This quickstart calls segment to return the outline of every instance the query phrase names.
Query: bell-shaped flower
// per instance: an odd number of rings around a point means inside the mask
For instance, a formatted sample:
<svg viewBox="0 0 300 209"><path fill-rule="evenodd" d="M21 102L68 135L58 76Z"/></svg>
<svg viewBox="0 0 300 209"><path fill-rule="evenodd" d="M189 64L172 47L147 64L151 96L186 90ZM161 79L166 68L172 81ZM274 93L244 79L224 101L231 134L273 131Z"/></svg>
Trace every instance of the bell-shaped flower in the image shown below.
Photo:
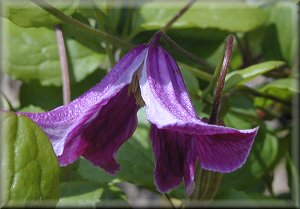
<svg viewBox="0 0 300 209"><path fill-rule="evenodd" d="M257 132L257 128L249 130L238 130L221 126L207 124L196 115L187 92L183 79L178 66L172 57L154 41L149 44L141 45L133 49L124 56L97 85L67 105L59 107L51 111L43 113L17 113L25 115L33 120L41 127L51 140L54 150L59 159L60 165L64 166L73 162L81 155L110 174L115 174L119 169L119 165L116 161L115 156L119 147L132 136L137 126L137 112L141 106L145 106L147 118L151 124L150 136L152 143L156 164L154 173L155 183L159 192L167 192L180 184L184 179L187 192L192 193L193 185L195 164L198 159L202 168L213 171L224 172L231 172L242 166L248 155Z"/></svg>

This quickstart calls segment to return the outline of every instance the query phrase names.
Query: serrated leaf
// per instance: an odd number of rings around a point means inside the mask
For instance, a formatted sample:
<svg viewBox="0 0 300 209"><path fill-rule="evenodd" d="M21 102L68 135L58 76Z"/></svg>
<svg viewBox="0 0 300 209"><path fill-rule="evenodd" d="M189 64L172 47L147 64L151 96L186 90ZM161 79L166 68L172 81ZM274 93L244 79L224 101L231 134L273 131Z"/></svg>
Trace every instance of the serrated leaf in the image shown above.
<svg viewBox="0 0 300 209"><path fill-rule="evenodd" d="M48 13L33 3L29 0L15 1L4 0L3 3L4 11L5 11L4 15L17 25L24 27L52 27L62 21L52 15ZM56 8L63 12L67 15L71 15L77 8L78 0L67 0L61 1L57 0L53 0L49 2L49 3Z"/></svg>
<svg viewBox="0 0 300 209"><path fill-rule="evenodd" d="M199 2L194 3L190 9L171 26L176 29L183 28L215 28L232 32L244 32L252 30L264 24L268 17L268 13L264 10L255 6L239 2ZM141 31L158 29L164 26L187 2L172 2L172 4L165 2L155 2L148 2L134 13L133 24L133 33L136 34Z"/></svg>
<svg viewBox="0 0 300 209"><path fill-rule="evenodd" d="M253 65L241 70L234 71L230 73L226 76L225 82L224 91L225 92L238 85L244 84L246 82L254 78L259 75L261 75L265 73L280 67L284 65L284 62L278 61L270 61L262 63Z"/></svg>
<svg viewBox="0 0 300 209"><path fill-rule="evenodd" d="M2 112L0 115L1 129L1 146L2 150L1 169L1 180L2 184L1 191L1 202L8 205L20 205L32 203L42 203L42 201L51 201L47 203L55 204L59 195L59 168L58 161L49 140L41 129L33 122L25 116L17 116L16 114L7 112L6 113Z"/></svg>
<svg viewBox="0 0 300 209"><path fill-rule="evenodd" d="M33 80L38 80L43 85L52 85L61 86L61 74L57 43L54 29L45 27L35 28L23 28L18 26L3 18L4 38L4 44L3 48L6 52L3 60L4 68L3 70L13 78L27 82ZM100 44L89 40L88 38L84 39L81 34L70 29L69 26L63 26L64 36L66 44L71 82L76 82L80 81L100 67L106 68L108 64L106 56Z"/></svg>
<svg viewBox="0 0 300 209"><path fill-rule="evenodd" d="M61 184L61 197L57 205L59 207L85 207L94 208L98 207L111 206L116 204L116 203L124 206L128 206L125 195L121 190L114 186L102 186L101 184L97 184L93 182L66 182Z"/></svg>

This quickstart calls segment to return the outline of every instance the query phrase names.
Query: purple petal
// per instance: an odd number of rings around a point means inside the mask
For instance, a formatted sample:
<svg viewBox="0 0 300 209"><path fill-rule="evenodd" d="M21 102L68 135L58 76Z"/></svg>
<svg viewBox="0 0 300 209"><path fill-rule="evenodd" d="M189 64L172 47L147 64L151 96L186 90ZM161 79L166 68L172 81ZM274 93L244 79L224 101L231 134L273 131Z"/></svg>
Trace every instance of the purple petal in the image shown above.
<svg viewBox="0 0 300 209"><path fill-rule="evenodd" d="M202 168L213 171L221 172L222 173L231 172L241 167L245 162L248 156L258 129L257 128L246 131L242 131L232 134L220 134L201 136L197 136L197 148Z"/></svg>
<svg viewBox="0 0 300 209"><path fill-rule="evenodd" d="M125 87L114 97L106 104L102 106L100 104L91 109L86 116L86 120L79 124L77 126L72 133L71 139L66 143L64 152L59 158L62 165L68 164L76 159L78 155L82 155L87 159L91 161L94 165L99 166L109 173L114 174L119 170L119 165L115 159L115 155L118 149L135 131L137 124L137 112L139 108L136 104L135 99L132 95L128 97L128 87ZM124 111L124 107L126 107L126 111ZM73 152L77 150L77 153Z"/></svg>
<svg viewBox="0 0 300 209"><path fill-rule="evenodd" d="M198 135L229 133L234 133L238 130L215 125L210 125L200 120L194 110L189 97L179 69L173 58L165 51L160 47L151 46L149 47L140 80L141 95L146 105L147 118L151 123L156 125L158 128L181 132L194 135Z"/></svg>
<svg viewBox="0 0 300 209"><path fill-rule="evenodd" d="M193 108L185 87L180 71L176 63L171 56L160 47L151 45L149 47L140 80L141 95L146 105L147 118L157 129L154 136L163 140L164 137L168 137L175 133L179 136L183 137L189 135L189 140L197 140L197 145L198 153L202 167L211 170L223 172L229 172L234 170L241 166L245 161L251 148L257 129L245 130L241 130L215 125L208 124L198 118ZM179 183L179 178L172 177L171 182L163 177L167 171L163 169L164 164L156 168L156 173L162 172L162 178L157 173L157 186L163 191ZM174 151L164 148L165 152L169 152L174 153ZM156 155L160 154L157 147L155 150ZM159 135L160 131L169 134ZM162 147L166 147L168 144L163 144ZM176 143L169 140L168 143ZM164 184L163 180L167 181Z"/></svg>
<svg viewBox="0 0 300 209"><path fill-rule="evenodd" d="M87 134L82 137L78 131L82 127L87 127L90 131L89 125L94 119L103 114L107 117L107 113L100 113L101 109L105 110L110 109L106 104L111 105L115 104L115 100L111 101L116 95L124 99L124 92L130 82L135 71L140 67L144 60L146 53L147 46L141 45L132 50L119 61L115 66L102 80L102 81L78 98L67 105L59 107L49 112L41 113L24 113L20 112L17 114L23 114L35 121L45 132L51 140L56 155L59 156L62 164L70 163L76 159L79 155L85 152L87 146L90 146L89 140L82 140ZM120 98L120 105L131 104L129 97L122 101ZM127 116L129 121L128 126L134 126L134 120L131 116ZM124 123L125 115L120 115L121 122ZM133 114L134 108L130 106L128 111ZM115 118L115 122L119 122L119 118ZM128 133L124 133L123 137L129 135ZM95 137L94 141L101 140ZM87 154L87 156L92 156L92 154ZM69 156L67 157L61 156L62 155Z"/></svg>
<svg viewBox="0 0 300 209"><path fill-rule="evenodd" d="M149 47L140 81L141 90L142 96L146 104L148 119L153 123L159 126L165 122L169 124L169 119L171 122L174 117L185 121L188 118L196 118L196 115L194 111L185 87L179 68L171 56L160 47L155 47L151 45ZM163 115L157 115L158 112Z"/></svg>
<svg viewBox="0 0 300 209"><path fill-rule="evenodd" d="M196 159L197 157L196 152L193 152L195 145L193 145L194 142L189 135L185 135L178 133L165 130L158 129L155 125L152 125L150 135L152 142L153 149L156 161L155 171L154 172L155 178L155 182L157 189L161 192L166 192L170 190L179 185L184 177L187 192L190 193L193 191L194 181L194 171Z"/></svg>

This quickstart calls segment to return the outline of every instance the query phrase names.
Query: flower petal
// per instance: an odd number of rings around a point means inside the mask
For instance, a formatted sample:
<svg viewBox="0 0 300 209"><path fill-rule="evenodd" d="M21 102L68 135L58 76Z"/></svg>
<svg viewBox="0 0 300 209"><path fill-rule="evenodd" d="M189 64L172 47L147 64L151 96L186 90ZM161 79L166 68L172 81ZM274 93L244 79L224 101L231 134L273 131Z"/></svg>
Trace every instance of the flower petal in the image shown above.
<svg viewBox="0 0 300 209"><path fill-rule="evenodd" d="M140 45L125 55L103 79L99 83L84 94L67 105L59 107L49 112L41 113L28 113L20 112L17 114L23 114L35 121L45 132L51 140L56 155L59 156L66 153L65 148L70 145L70 140L74 140L77 142L71 143L74 149L76 148L77 155L84 152L84 146L80 147L80 137L76 139L72 138L77 132L78 127L90 122L97 117L97 109L99 110L124 88L131 82L134 72L140 67L144 60L146 53L147 45ZM72 152L71 146L68 151Z"/></svg>
<svg viewBox="0 0 300 209"><path fill-rule="evenodd" d="M197 147L201 165L206 169L224 172L229 172L238 168L244 163L248 155L258 128L247 130L241 130L215 125L208 124L197 117L188 95L179 69L176 63L170 55L161 48L153 45L149 47L140 80L141 95L146 105L147 118L155 127L161 131L171 133L175 133L182 136L189 135L191 140L197 140Z"/></svg>
<svg viewBox="0 0 300 209"><path fill-rule="evenodd" d="M68 164L74 161L79 155L83 155L87 159L91 161L94 165L99 166L109 173L114 174L119 170L119 165L115 159L115 155L118 149L134 132L137 126L137 112L139 108L136 104L135 99L132 95L128 96L128 86L126 86L115 96L102 106L102 104L98 104L90 110L86 117L87 121L82 121L82 124L78 124L74 131L70 137L73 140L70 140L66 143L64 152L59 158L62 165ZM124 106L127 109L124 111Z"/></svg>
<svg viewBox="0 0 300 209"><path fill-rule="evenodd" d="M197 136L197 148L202 168L213 171L221 172L222 173L231 172L237 169L242 166L245 162L248 156L258 129L257 128L246 131L240 131L233 134L220 134L201 136Z"/></svg>
<svg viewBox="0 0 300 209"><path fill-rule="evenodd" d="M156 161L155 172L154 170L155 182L157 189L161 192L166 192L170 190L179 185L184 177L187 192L190 193L193 191L194 181L194 172L196 159L197 157L196 152L193 152L194 148L193 143L194 142L189 135L185 135L178 133L165 130L159 129L154 125L152 125L150 133L153 149Z"/></svg>
<svg viewBox="0 0 300 209"><path fill-rule="evenodd" d="M198 135L229 133L234 133L238 130L215 125L210 125L200 120L194 110L189 97L178 66L175 61L164 49L150 45L148 51L141 76L140 81L141 95L146 105L147 118L151 123L156 125L158 128L181 132L193 135Z"/></svg>
<svg viewBox="0 0 300 209"><path fill-rule="evenodd" d="M151 45L149 47L140 81L142 97L146 103L146 105L148 112L148 118L151 122L164 121L171 119L174 117L184 120L188 118L196 118L196 115L194 111L188 95L179 69L177 65L171 56L160 47L156 47ZM155 113L161 112L161 110L165 110L163 115L158 115ZM148 107L148 105L153 104Z"/></svg>

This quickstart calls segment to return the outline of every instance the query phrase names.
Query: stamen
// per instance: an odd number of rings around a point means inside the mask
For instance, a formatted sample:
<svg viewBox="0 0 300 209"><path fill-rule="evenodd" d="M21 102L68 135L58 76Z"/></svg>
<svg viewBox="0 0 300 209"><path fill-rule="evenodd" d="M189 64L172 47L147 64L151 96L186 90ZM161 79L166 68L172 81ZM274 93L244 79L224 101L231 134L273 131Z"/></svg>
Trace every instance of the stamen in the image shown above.
<svg viewBox="0 0 300 209"><path fill-rule="evenodd" d="M141 91L139 85L139 79L141 74L141 70L139 68L133 75L132 77L132 81L130 85L128 87L128 95L132 95L131 94L134 96L136 100L136 104L140 106L141 107L145 106L145 103L141 95Z"/></svg>

